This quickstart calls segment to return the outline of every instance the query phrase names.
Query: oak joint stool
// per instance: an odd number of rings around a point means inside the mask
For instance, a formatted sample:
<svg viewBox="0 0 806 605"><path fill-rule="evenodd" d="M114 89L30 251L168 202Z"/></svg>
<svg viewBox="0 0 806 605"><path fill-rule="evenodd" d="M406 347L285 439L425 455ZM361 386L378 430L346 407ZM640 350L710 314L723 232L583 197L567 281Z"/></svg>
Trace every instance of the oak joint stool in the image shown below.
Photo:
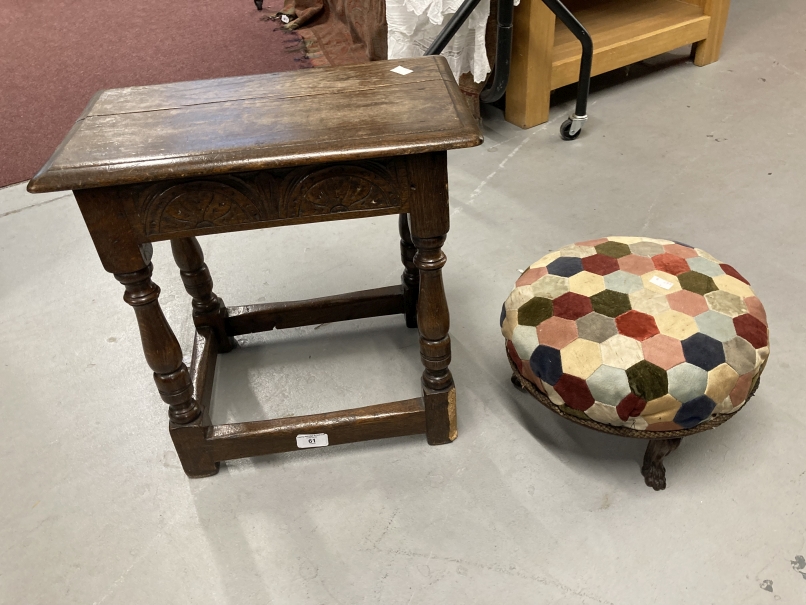
<svg viewBox="0 0 806 605"><path fill-rule="evenodd" d="M220 461L294 450L300 446L297 438L326 435L328 445L423 433L432 446L456 439L455 389L450 370L449 314L441 273L447 259L441 249L449 229L446 150L476 146L483 140L443 57L427 57L401 61L103 91L97 94L56 152L27 186L32 193L72 189L104 268L125 286L124 300L134 308L145 356L162 399L169 406L170 432L186 474L194 478L216 474ZM407 327L419 329L423 396L407 400L315 415L213 426L209 416L216 357L233 349L236 335L392 314L404 314ZM214 293L212 279L196 236L287 225L380 216L398 213L403 273L400 285L303 301L229 307ZM189 368L184 364L182 350L160 307L158 286L152 281L152 242L168 239L185 288L191 298L196 331ZM398 64L412 71L404 76L390 70Z"/></svg>

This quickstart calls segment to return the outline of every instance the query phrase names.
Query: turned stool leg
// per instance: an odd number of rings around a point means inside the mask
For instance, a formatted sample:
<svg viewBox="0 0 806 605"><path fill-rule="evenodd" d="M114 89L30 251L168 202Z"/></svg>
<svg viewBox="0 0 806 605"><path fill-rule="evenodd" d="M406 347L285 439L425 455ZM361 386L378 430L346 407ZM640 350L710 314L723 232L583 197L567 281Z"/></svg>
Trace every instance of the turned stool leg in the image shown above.
<svg viewBox="0 0 806 605"><path fill-rule="evenodd" d="M231 351L235 345L235 341L226 334L225 323L227 315L226 308L222 300L213 293L213 282L208 267L204 261L203 253L196 237L189 237L171 240L172 253L176 263L180 270L180 275L186 290L192 297L193 316L195 325L199 327L209 327L215 335L218 346L218 352L223 353Z"/></svg>
<svg viewBox="0 0 806 605"><path fill-rule="evenodd" d="M663 464L663 458L678 448L682 438L675 438L673 439L650 439L645 454L641 471L647 485L658 491L666 488L665 468Z"/></svg>
<svg viewBox="0 0 806 605"><path fill-rule="evenodd" d="M152 266L150 261L146 267L131 273L115 273L115 278L125 286L124 301L134 308L146 361L154 373L154 379L163 401L169 405L169 415L172 421L178 424L188 424L200 416L200 410L193 396L193 389L188 369L182 360L181 348L165 317L158 302L160 288L151 280Z"/></svg>
<svg viewBox="0 0 806 605"><path fill-rule="evenodd" d="M399 219L399 224L401 259L404 266L404 270L401 278L403 289L405 317L407 328L417 328L417 303L419 291L419 272L414 263L414 257L416 253L416 249L413 243L410 231L408 214L400 214Z"/></svg>

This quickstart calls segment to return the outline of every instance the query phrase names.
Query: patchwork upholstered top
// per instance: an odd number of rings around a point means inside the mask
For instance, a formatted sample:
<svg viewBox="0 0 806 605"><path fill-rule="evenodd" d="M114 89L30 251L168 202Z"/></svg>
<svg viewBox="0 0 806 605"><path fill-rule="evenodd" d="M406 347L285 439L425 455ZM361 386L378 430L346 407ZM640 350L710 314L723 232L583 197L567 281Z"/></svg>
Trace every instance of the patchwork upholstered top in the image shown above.
<svg viewBox="0 0 806 605"><path fill-rule="evenodd" d="M765 310L746 279L733 268L700 249L667 240L635 237L608 237L570 245L544 256L520 276L500 315L508 353L522 375L565 411L601 423L640 430L669 431L692 428L715 415L734 413L746 402L769 356L768 330Z"/></svg>

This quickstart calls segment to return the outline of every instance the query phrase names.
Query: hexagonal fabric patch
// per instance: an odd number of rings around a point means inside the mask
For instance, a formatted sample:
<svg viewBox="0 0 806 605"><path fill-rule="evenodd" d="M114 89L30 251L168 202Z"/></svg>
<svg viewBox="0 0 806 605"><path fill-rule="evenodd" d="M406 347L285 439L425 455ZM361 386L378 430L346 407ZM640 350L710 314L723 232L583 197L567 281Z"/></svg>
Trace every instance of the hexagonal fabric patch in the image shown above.
<svg viewBox="0 0 806 605"><path fill-rule="evenodd" d="M689 337L698 332L698 328L695 320L690 316L674 310L668 310L654 317L660 333L677 339L681 341Z"/></svg>
<svg viewBox="0 0 806 605"><path fill-rule="evenodd" d="M721 313L729 317L735 317L743 314L747 312L747 308L746 304L742 298L734 294L720 290L705 293L704 299L711 310Z"/></svg>
<svg viewBox="0 0 806 605"><path fill-rule="evenodd" d="M674 422L685 429L692 428L697 425L708 419L716 406L715 402L705 395L702 395L683 404L675 416Z"/></svg>
<svg viewBox="0 0 806 605"><path fill-rule="evenodd" d="M666 370L668 370L677 365L685 362L685 358L682 346L682 342L678 339L661 334L642 341L642 350L645 359L653 364Z"/></svg>
<svg viewBox="0 0 806 605"><path fill-rule="evenodd" d="M536 376L546 383L553 386L559 380L563 373L561 359L559 350L543 345L539 345L532 354L530 361L530 367Z"/></svg>
<svg viewBox="0 0 806 605"><path fill-rule="evenodd" d="M569 291L589 297L602 291L605 290L604 278L600 275L586 271L583 271L569 278L568 284L569 286Z"/></svg>
<svg viewBox="0 0 806 605"><path fill-rule="evenodd" d="M743 338L756 348L761 348L768 345L767 327L760 321L749 314L745 314L732 318L737 335Z"/></svg>
<svg viewBox="0 0 806 605"><path fill-rule="evenodd" d="M645 360L644 359L626 370L632 393L645 400L655 399L661 397L669 392L667 372L661 368Z"/></svg>
<svg viewBox="0 0 806 605"><path fill-rule="evenodd" d="M619 270L619 267L617 259L610 256L599 254L582 259L582 264L585 271L603 276Z"/></svg>
<svg viewBox="0 0 806 605"><path fill-rule="evenodd" d="M692 270L711 277L717 277L725 274L722 268L716 263L708 259L699 256L687 259L688 267Z"/></svg>
<svg viewBox="0 0 806 605"><path fill-rule="evenodd" d="M668 244L663 246L665 252L686 259L699 256L694 248L678 243L674 243L672 244Z"/></svg>
<svg viewBox="0 0 806 605"><path fill-rule="evenodd" d="M650 258L633 253L633 254L619 258L618 263L620 270L639 276L655 269L654 264Z"/></svg>
<svg viewBox="0 0 806 605"><path fill-rule="evenodd" d="M587 380L588 385L595 400L608 405L616 406L625 397L631 392L628 378L625 370L605 365L601 365Z"/></svg>
<svg viewBox="0 0 806 605"><path fill-rule="evenodd" d="M563 369L565 373L584 379L586 379L598 368L602 365L601 349L597 343L579 338L568 345L561 349L561 357Z"/></svg>
<svg viewBox="0 0 806 605"><path fill-rule="evenodd" d="M553 300L553 315L566 319L575 320L585 316L593 311L592 303L589 297L572 292L568 292Z"/></svg>
<svg viewBox="0 0 806 605"><path fill-rule="evenodd" d="M557 317L551 317L538 325L536 331L539 343L545 345L555 348L559 350L567 345L577 338L578 334L575 321Z"/></svg>
<svg viewBox="0 0 806 605"><path fill-rule="evenodd" d="M699 294L703 295L718 289L714 281L711 277L695 271L688 271L677 276L680 284L683 289Z"/></svg>
<svg viewBox="0 0 806 605"><path fill-rule="evenodd" d="M576 321L579 338L600 343L615 335L619 333L614 319L610 317L595 312L582 317Z"/></svg>
<svg viewBox="0 0 806 605"><path fill-rule="evenodd" d="M680 290L667 296L670 308L694 317L710 309L706 298L699 294L686 290Z"/></svg>
<svg viewBox="0 0 806 605"><path fill-rule="evenodd" d="M678 365L667 371L668 387L668 393L678 400L684 403L704 394L707 384L708 372L703 369L689 363L684 363Z"/></svg>
<svg viewBox="0 0 806 605"><path fill-rule="evenodd" d="M601 314L614 318L621 314L631 310L629 295L611 290L605 290L592 296L591 299L593 310Z"/></svg>
<svg viewBox="0 0 806 605"><path fill-rule="evenodd" d="M591 407L594 403L594 399L585 380L569 374L563 374L554 387L555 391L560 395L565 403L573 409L583 411Z"/></svg>
<svg viewBox="0 0 806 605"><path fill-rule="evenodd" d="M664 246L658 243L646 241L635 243L629 246L633 254L645 257L652 257L664 253ZM646 271L652 270L651 268Z"/></svg>
<svg viewBox="0 0 806 605"><path fill-rule="evenodd" d="M630 337L638 341L643 341L660 333L654 318L650 315L633 310L631 310L617 317L615 321L620 334Z"/></svg>
<svg viewBox="0 0 806 605"><path fill-rule="evenodd" d="M627 244L610 241L594 246L598 254L611 257L617 259L630 254L631 250Z"/></svg>
<svg viewBox="0 0 806 605"><path fill-rule="evenodd" d="M722 343L715 339L702 333L697 333L682 341L682 345L685 357L687 362L708 371L725 362L725 357Z"/></svg>
<svg viewBox="0 0 806 605"><path fill-rule="evenodd" d="M695 426L718 414L733 414L746 403L769 357L769 335L766 311L745 278L734 269L701 249L668 240L634 237L614 237L591 240L550 252L523 272L501 310L499 321L506 343L506 351L520 377L533 383L562 413L612 426L650 431L677 431Z"/></svg>
<svg viewBox="0 0 806 605"><path fill-rule="evenodd" d="M643 289L643 282L640 276L624 271L620 270L604 276L605 284L607 289L627 294Z"/></svg>
<svg viewBox="0 0 806 605"><path fill-rule="evenodd" d="M691 270L685 259L675 255L667 253L664 254L658 255L652 258L655 269L674 275L679 275Z"/></svg>
<svg viewBox="0 0 806 605"><path fill-rule="evenodd" d="M643 355L640 343L632 338L618 334L601 343L602 362L606 365L625 370L643 359Z"/></svg>
<svg viewBox="0 0 806 605"><path fill-rule="evenodd" d="M581 258L569 257L560 257L547 265L547 270L549 274L565 277L570 277L582 271L583 270Z"/></svg>
<svg viewBox="0 0 806 605"><path fill-rule="evenodd" d="M534 297L518 309L518 323L521 325L533 326L534 327L553 316L553 305L551 300L539 297Z"/></svg>
<svg viewBox="0 0 806 605"><path fill-rule="evenodd" d="M732 319L724 314L709 310L695 317L695 320L701 333L705 334L723 343L728 341L736 336L736 331Z"/></svg>

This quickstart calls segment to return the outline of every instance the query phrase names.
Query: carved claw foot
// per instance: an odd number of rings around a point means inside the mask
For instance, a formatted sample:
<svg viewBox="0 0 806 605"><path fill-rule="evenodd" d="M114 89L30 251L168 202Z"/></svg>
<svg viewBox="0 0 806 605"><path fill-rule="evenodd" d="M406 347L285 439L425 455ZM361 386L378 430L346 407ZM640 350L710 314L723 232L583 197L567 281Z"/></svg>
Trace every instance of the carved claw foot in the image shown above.
<svg viewBox="0 0 806 605"><path fill-rule="evenodd" d="M657 491L664 490L666 486L665 468L663 464L663 458L678 448L681 441L680 437L673 439L655 439L649 440L641 470L645 480L646 485Z"/></svg>

